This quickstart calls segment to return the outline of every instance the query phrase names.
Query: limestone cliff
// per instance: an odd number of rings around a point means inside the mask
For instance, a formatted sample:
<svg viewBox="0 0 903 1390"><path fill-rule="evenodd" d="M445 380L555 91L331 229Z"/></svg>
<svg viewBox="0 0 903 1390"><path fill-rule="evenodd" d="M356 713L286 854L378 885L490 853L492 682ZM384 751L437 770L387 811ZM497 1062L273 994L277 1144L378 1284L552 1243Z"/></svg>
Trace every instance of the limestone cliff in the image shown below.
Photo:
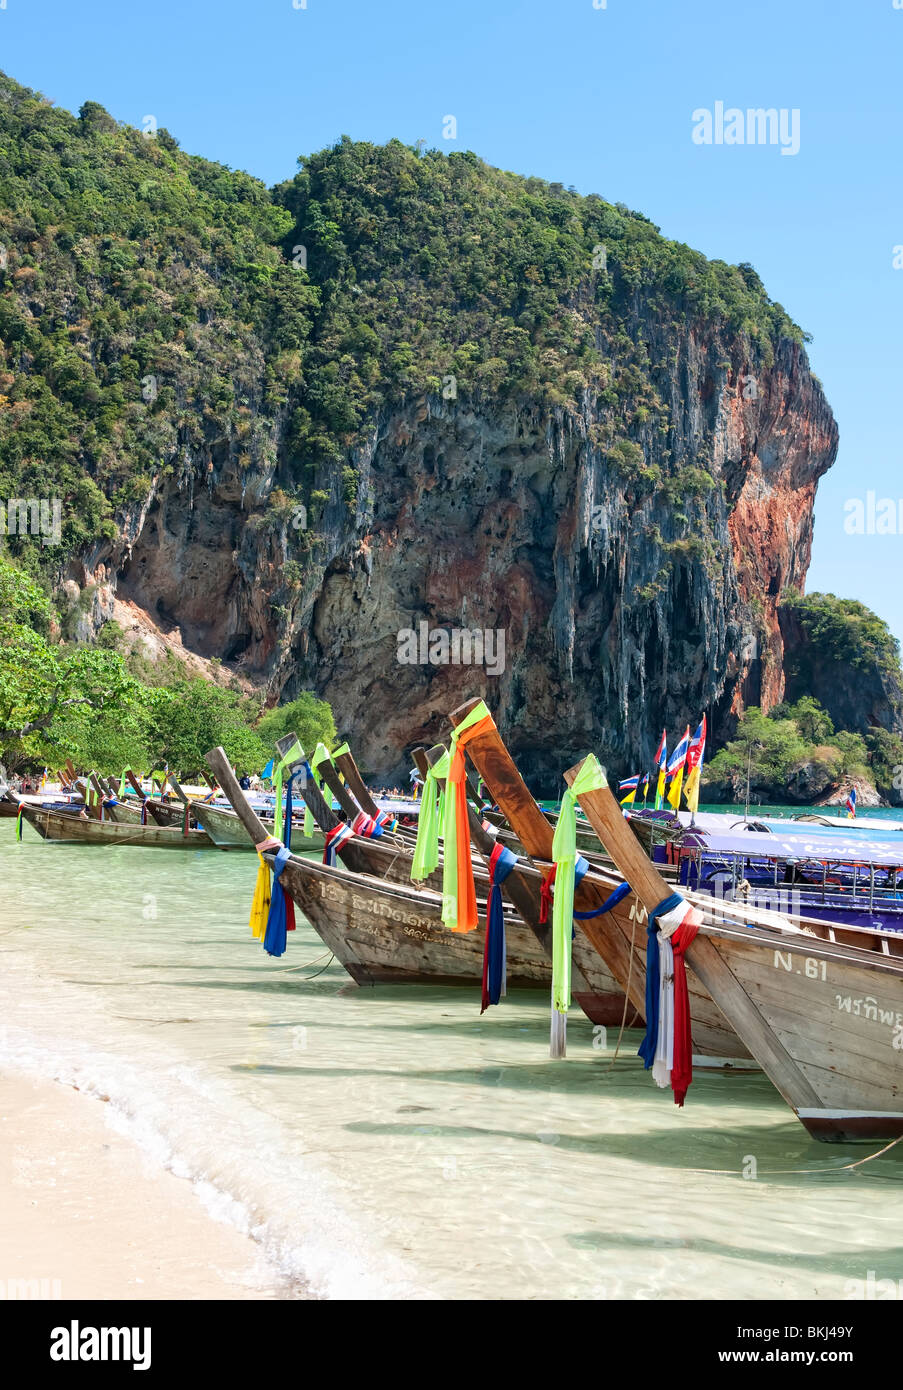
<svg viewBox="0 0 903 1390"><path fill-rule="evenodd" d="M0 495L61 498L63 543L38 557L60 593L61 620L83 641L119 611L145 646L215 658L276 700L309 685L330 700L374 775L398 771L405 747L443 734L447 710L471 694L485 694L527 770L557 789L560 768L591 746L620 770L647 761L663 725L673 734L708 711L717 741L745 701L768 707L783 696L782 590L803 585L810 552L814 487L836 454L836 426L803 350L803 335L748 265L728 266L665 238L647 217L598 196L493 169L473 154L341 141L302 161L295 177L271 191L247 174L182 153L168 131L147 139L87 101L77 118L0 75ZM478 628L505 637L504 670L398 662L398 633Z"/></svg>
<svg viewBox="0 0 903 1390"><path fill-rule="evenodd" d="M360 482L353 512L333 494L314 532L291 524L259 526L268 479L252 498L229 469L217 470L200 493L166 484L117 560L120 594L177 623L185 645L206 655L221 655L265 676L272 694L289 697L309 685L330 700L373 772L396 771L400 749L441 736L448 710L475 692L486 696L526 770L536 779L593 747L620 767L648 761L661 726L674 730L708 710L718 739L743 701L768 707L783 697L783 636L775 613L783 588L803 584L810 554L814 489L837 449L835 423L800 346L785 341L749 398L750 363L739 344L691 326L669 335L638 299L630 330L669 365L656 380L675 422L668 438L640 435L647 467L660 462L679 483L682 468L705 460L716 486L682 497L623 477L592 441L603 414L587 396L576 412L427 398L382 413L353 462ZM498 678L464 665L400 665L397 633L423 621L431 628L493 629L505 633L505 670ZM286 566L301 565L301 587L286 585Z"/></svg>

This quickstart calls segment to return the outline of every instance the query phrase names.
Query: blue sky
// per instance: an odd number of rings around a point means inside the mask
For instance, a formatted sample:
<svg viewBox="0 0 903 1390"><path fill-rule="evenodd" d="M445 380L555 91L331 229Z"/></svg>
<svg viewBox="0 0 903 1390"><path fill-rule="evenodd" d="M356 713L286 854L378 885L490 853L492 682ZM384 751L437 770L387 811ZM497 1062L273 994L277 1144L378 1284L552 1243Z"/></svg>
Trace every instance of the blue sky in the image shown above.
<svg viewBox="0 0 903 1390"><path fill-rule="evenodd" d="M343 133L380 142L393 136L445 148L469 148L499 167L561 181L645 212L666 234L729 262L750 261L771 293L814 338L808 352L841 426L839 459L818 490L814 555L808 586L864 600L903 638L903 534L846 535L846 500L903 496L899 410L903 394L903 269L893 269L894 246L903 245L901 160L903 13L891 0L692 0L609 0L603 9L588 0L311 0L192 0L129 4L108 0L0 0L0 68L71 110L90 98L137 127L148 114L171 130L185 149L250 171L270 184L293 174L298 155L321 148ZM771 146L696 146L691 139L693 110L725 106L798 108L801 151L790 157ZM443 118L457 118L457 142L443 140Z"/></svg>

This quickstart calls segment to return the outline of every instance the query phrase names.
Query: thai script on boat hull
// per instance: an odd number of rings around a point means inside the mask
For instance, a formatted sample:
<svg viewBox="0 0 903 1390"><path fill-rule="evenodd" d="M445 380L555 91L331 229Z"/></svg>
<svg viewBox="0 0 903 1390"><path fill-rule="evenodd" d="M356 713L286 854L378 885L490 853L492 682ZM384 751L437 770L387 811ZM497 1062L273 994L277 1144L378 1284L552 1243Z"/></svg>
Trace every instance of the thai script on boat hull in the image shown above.
<svg viewBox="0 0 903 1390"><path fill-rule="evenodd" d="M903 1051L903 1013L883 1008L874 997L853 998L852 996L844 996L838 993L835 997L839 1011L844 1012L889 1026L894 1030L893 1045L895 1049Z"/></svg>

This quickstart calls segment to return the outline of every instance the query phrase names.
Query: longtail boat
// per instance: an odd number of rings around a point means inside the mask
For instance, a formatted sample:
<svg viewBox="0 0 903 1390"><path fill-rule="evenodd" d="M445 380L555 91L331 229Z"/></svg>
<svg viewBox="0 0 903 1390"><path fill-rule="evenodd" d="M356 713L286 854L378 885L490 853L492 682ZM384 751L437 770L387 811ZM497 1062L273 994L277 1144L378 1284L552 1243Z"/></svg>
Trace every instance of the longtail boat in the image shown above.
<svg viewBox="0 0 903 1390"><path fill-rule="evenodd" d="M23 817L44 840L72 843L103 845L125 844L149 848L196 849L212 847L213 842L204 830L189 830L185 833L176 827L134 824L105 819L99 820L68 811L30 805L24 802L19 802Z"/></svg>
<svg viewBox="0 0 903 1390"><path fill-rule="evenodd" d="M483 939L481 933L452 933L441 920L442 892L368 874L367 865L374 861L367 848L392 849L375 841L353 835L343 847L347 866L330 867L293 854L282 870L281 882L319 935L356 983L475 984L482 978ZM550 976L549 961L535 935L510 911L506 929L508 952L508 983L513 987L548 987ZM208 752L207 759L250 837L257 845L267 840L266 830L230 775L228 760L221 748ZM320 817L333 816L311 783L305 788ZM274 854L264 851L263 859L274 868Z"/></svg>
<svg viewBox="0 0 903 1390"><path fill-rule="evenodd" d="M441 920L441 867L422 886L413 887L410 881L412 847L395 834L374 838L349 833L338 850L345 872L334 873L293 855L282 874L288 892L355 981L430 984L478 984L482 977L484 937L482 932L452 933ZM615 1025L624 1021L625 1000L600 960L590 950L575 960L574 985L580 1002L593 1022ZM511 913L506 923L509 983L549 987L548 927L534 931ZM264 827L238 788L225 777L220 750L213 750L208 758L254 841L260 844ZM301 784L303 795L319 826L328 833L343 826L310 778ZM534 870L532 883L525 886L518 904L528 903L532 920L538 919L540 880ZM490 886L487 873L477 875L477 891L483 896ZM292 735L276 745L281 753L298 742ZM355 819L360 809L345 791L346 802ZM323 886L333 883L341 890L341 908L335 893ZM636 1021L632 1009L625 1020L630 1027ZM354 912L368 925L358 928ZM588 968L587 979L580 972L584 962Z"/></svg>
<svg viewBox="0 0 903 1390"><path fill-rule="evenodd" d="M836 929L823 924L831 939L792 938L764 927L753 931L719 920L720 914L697 897L698 933L684 951L686 962L809 1132L820 1140L892 1139L903 1135L903 961L894 935L847 929L843 937L863 940L863 947L840 944ZM609 846L627 880L651 914L671 893L655 867L639 850L607 785L579 796L581 807ZM571 786L580 765L564 774Z"/></svg>
<svg viewBox="0 0 903 1390"><path fill-rule="evenodd" d="M612 1026L635 1026L639 1019L591 943L578 936L574 952L574 998L592 1022ZM347 855L343 844L338 852L353 868L407 884L411 881L414 843L403 826L392 836L373 839L356 835ZM505 881L506 891L523 922L530 928L547 957L551 956L551 932L542 907L542 875L536 867L522 859ZM472 851L472 869L476 893L484 901L490 889L488 865L497 843L471 805L468 812ZM337 767L333 767L331 777L327 763L320 766L325 780L334 790L353 825L356 806L346 787L336 780ZM448 751L440 744L430 750L414 749L414 759L422 775ZM332 830L339 822L315 800L310 803L315 816L326 831ZM440 850L439 867L423 881L423 886L443 891L442 854ZM342 771L347 774L349 787L360 781L348 753ZM295 740L293 735L276 744L281 753ZM358 785L362 800L366 803L366 789ZM325 813L329 818L326 824L320 819Z"/></svg>

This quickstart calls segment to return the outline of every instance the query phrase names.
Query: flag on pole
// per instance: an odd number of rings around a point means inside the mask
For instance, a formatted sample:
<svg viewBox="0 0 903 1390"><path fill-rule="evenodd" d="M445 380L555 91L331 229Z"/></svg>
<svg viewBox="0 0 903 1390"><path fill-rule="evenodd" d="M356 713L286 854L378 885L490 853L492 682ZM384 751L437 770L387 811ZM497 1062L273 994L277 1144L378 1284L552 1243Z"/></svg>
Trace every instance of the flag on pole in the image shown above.
<svg viewBox="0 0 903 1390"><path fill-rule="evenodd" d="M642 787L642 799L643 807L645 808L649 783L649 774L645 773L643 778Z"/></svg>
<svg viewBox="0 0 903 1390"><path fill-rule="evenodd" d="M667 757L666 730L664 730L654 761L658 769L658 775L654 809L662 809L664 797Z"/></svg>
<svg viewBox="0 0 903 1390"><path fill-rule="evenodd" d="M640 783L640 775L638 774L619 782L619 792L627 791L628 794L619 802L623 806L633 803Z"/></svg>
<svg viewBox="0 0 903 1390"><path fill-rule="evenodd" d="M856 788L853 787L847 797L846 804L849 819L853 819L856 815L857 795Z"/></svg>
<svg viewBox="0 0 903 1390"><path fill-rule="evenodd" d="M667 765L667 772L672 781L666 798L676 812L679 808L684 771L690 738L689 724L685 733L674 751Z"/></svg>
<svg viewBox="0 0 903 1390"><path fill-rule="evenodd" d="M694 814L698 811L698 807L702 765L707 728L705 714L702 719L689 744L686 759L687 778L684 793L687 806Z"/></svg>

